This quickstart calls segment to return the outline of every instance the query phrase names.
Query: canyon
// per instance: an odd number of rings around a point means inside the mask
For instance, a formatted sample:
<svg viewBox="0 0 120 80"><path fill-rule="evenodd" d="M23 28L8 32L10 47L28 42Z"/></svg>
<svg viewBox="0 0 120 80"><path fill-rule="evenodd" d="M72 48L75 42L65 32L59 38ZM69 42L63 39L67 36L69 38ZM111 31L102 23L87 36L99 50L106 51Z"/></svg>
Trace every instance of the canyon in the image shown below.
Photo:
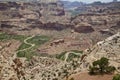
<svg viewBox="0 0 120 80"><path fill-rule="evenodd" d="M119 56L120 50L120 5L119 7L120 2L101 3L97 3L87 4L79 3L79 6L76 2L76 8L71 8L73 12L70 12L67 6L70 5L65 5L62 1L56 0L38 0L34 1L32 0L26 1L22 1L16 0L14 1L0 1L0 80L65 80L69 80L72 76L75 80L79 80L79 75L85 75L91 78L90 75L86 74L89 70L89 66L95 61L103 57L108 58L111 66L115 66L116 70L116 74L120 72L120 65L119 61L120 55ZM81 11L79 14L72 16L74 11ZM112 78L114 74L112 74L112 77L105 75L105 79L106 80L106 76ZM97 80L97 76L93 79ZM74 7L75 3L72 7ZM104 76L103 79L104 80Z"/></svg>

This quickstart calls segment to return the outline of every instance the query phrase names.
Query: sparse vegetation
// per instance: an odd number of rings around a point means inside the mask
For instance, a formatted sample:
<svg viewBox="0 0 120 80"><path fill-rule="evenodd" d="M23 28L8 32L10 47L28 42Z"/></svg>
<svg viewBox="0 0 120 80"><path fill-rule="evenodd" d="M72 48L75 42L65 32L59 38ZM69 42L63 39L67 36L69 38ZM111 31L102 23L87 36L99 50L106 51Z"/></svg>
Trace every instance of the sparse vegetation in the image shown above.
<svg viewBox="0 0 120 80"><path fill-rule="evenodd" d="M0 41L4 41L12 38L11 37L11 36L7 34L3 33L1 34L0 35Z"/></svg>
<svg viewBox="0 0 120 80"><path fill-rule="evenodd" d="M71 51L68 55L67 61L69 62L70 61L74 59L75 58L79 58L83 52L82 51L72 50ZM56 54L56 58L61 60L65 60L65 57L67 53L67 51L63 52L61 54L57 55Z"/></svg>
<svg viewBox="0 0 120 80"><path fill-rule="evenodd" d="M70 53L67 60L68 62L75 58L79 58L81 56L79 55L81 54L77 55L73 53Z"/></svg>
<svg viewBox="0 0 120 80"><path fill-rule="evenodd" d="M36 46L40 46L40 45L45 43L46 42L50 39L50 37L44 36L37 36L33 37L33 38L28 40L28 42L36 45Z"/></svg>
<svg viewBox="0 0 120 80"><path fill-rule="evenodd" d="M83 53L83 51L74 50L70 50L73 52L78 53Z"/></svg>
<svg viewBox="0 0 120 80"><path fill-rule="evenodd" d="M17 54L18 57L26 57L28 61L29 60L33 57L32 56L36 55L35 51L34 53L34 49L30 49L32 50L27 50L19 52Z"/></svg>
<svg viewBox="0 0 120 80"><path fill-rule="evenodd" d="M30 46L30 45L23 43L22 43L18 49L19 50L26 49L24 48L29 48Z"/></svg>
<svg viewBox="0 0 120 80"><path fill-rule="evenodd" d="M63 52L60 54L56 55L56 58L62 60L66 59L65 58L65 54L68 52L66 51L64 52Z"/></svg>
<svg viewBox="0 0 120 80"><path fill-rule="evenodd" d="M23 40L28 36L18 35L13 35L5 33L1 33L0 36L0 41L4 41L13 39L18 40L22 42L23 42Z"/></svg>
<svg viewBox="0 0 120 80"><path fill-rule="evenodd" d="M120 80L120 74L116 74L113 78L112 80Z"/></svg>
<svg viewBox="0 0 120 80"><path fill-rule="evenodd" d="M19 35L11 35L13 39L18 40L22 42L24 42L22 41L28 37L29 36Z"/></svg>
<svg viewBox="0 0 120 80"><path fill-rule="evenodd" d="M93 62L92 64L93 65L89 67L89 73L93 75L94 74L105 74L112 73L116 70L114 66L109 66L109 63L107 58L103 57L101 59Z"/></svg>

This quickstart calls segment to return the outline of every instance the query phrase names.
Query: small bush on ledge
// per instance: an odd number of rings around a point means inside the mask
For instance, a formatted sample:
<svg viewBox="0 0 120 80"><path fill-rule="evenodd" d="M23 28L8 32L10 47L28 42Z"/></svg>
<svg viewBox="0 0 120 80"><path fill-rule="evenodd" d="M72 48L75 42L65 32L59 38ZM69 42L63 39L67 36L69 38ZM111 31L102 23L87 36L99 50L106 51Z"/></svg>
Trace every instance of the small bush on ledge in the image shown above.
<svg viewBox="0 0 120 80"><path fill-rule="evenodd" d="M107 58L103 57L101 59L93 62L92 64L93 65L89 67L89 72L91 75L104 74L108 74L112 73L117 69L113 66L109 66L109 60Z"/></svg>
<svg viewBox="0 0 120 80"><path fill-rule="evenodd" d="M113 78L112 80L120 80L120 74L116 74Z"/></svg>

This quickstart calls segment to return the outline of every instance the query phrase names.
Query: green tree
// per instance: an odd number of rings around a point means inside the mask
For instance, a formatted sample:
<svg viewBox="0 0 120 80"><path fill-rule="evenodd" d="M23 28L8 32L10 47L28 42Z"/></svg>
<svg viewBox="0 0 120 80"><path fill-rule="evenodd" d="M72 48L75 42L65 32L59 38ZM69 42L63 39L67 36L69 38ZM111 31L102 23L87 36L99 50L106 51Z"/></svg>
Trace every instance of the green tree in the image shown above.
<svg viewBox="0 0 120 80"><path fill-rule="evenodd" d="M104 73L105 71L105 69L107 69L109 64L108 59L103 57L99 60L98 59L99 70L100 68L100 73Z"/></svg>
<svg viewBox="0 0 120 80"><path fill-rule="evenodd" d="M96 74L97 71L98 73L98 68L94 66L90 66L89 69L90 69L89 73L92 75Z"/></svg>
<svg viewBox="0 0 120 80"><path fill-rule="evenodd" d="M114 76L112 80L120 80L120 74L118 74Z"/></svg>
<svg viewBox="0 0 120 80"><path fill-rule="evenodd" d="M111 73L115 71L115 67L113 66L109 66L109 60L107 58L103 57L101 59L93 62L92 64L93 65L89 67L89 73L92 74L98 74L96 73L100 74L98 73L102 74L107 73Z"/></svg>
<svg viewBox="0 0 120 80"><path fill-rule="evenodd" d="M117 69L113 66L108 66L106 69L106 73L112 73Z"/></svg>

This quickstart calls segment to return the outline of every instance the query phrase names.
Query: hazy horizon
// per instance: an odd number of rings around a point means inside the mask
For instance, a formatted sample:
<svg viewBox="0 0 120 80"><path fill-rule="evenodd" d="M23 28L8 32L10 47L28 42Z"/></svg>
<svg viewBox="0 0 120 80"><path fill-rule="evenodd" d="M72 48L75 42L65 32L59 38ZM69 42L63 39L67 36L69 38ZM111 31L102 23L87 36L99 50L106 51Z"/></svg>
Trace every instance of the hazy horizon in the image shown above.
<svg viewBox="0 0 120 80"><path fill-rule="evenodd" d="M65 1L69 1L73 2L74 1L78 1L88 3L97 2L95 1L107 2L112 2L114 0L62 0ZM119 1L120 1L120 0L117 0Z"/></svg>
<svg viewBox="0 0 120 80"><path fill-rule="evenodd" d="M60 0L63 1L71 1L72 2L77 1L87 3L92 3L98 1L105 2L105 3L114 1L112 0ZM1 1L38 1L36 0L0 0ZM120 0L117 0L119 1L120 1ZM44 1L45 0L43 0L43 1Z"/></svg>

